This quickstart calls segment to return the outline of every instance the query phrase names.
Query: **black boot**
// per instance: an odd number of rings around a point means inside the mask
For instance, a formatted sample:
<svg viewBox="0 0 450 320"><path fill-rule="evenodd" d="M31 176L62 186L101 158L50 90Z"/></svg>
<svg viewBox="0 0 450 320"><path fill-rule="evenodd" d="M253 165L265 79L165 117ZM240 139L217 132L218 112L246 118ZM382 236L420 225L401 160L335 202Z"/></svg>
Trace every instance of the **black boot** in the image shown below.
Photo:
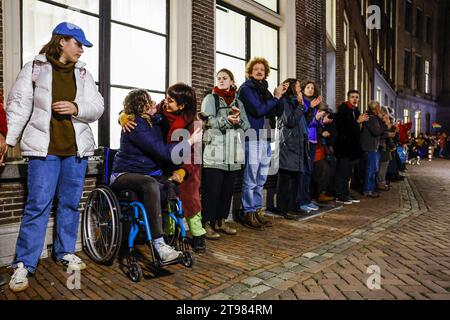
<svg viewBox="0 0 450 320"><path fill-rule="evenodd" d="M200 236L196 237L194 235L192 242L192 247L194 252L199 253L205 253L206 251L206 246L204 236Z"/></svg>

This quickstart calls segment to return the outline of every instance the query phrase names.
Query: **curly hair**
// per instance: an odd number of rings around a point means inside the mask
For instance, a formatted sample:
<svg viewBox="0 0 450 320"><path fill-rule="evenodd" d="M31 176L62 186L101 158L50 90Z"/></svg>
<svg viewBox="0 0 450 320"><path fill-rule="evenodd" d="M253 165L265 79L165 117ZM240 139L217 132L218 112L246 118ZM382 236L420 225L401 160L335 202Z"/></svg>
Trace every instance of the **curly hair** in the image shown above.
<svg viewBox="0 0 450 320"><path fill-rule="evenodd" d="M270 67L268 62L265 58L261 57L255 57L249 61L246 66L246 78L249 79L250 79L251 76L253 71L253 67L257 64L263 64L265 69L265 78L266 80L270 73Z"/></svg>
<svg viewBox="0 0 450 320"><path fill-rule="evenodd" d="M284 83L281 84L285 84L285 83L289 84L289 86L287 90L283 95L283 97L288 98L295 97L297 94L295 89L296 83L297 85L298 80L293 78L289 78L282 82Z"/></svg>
<svg viewBox="0 0 450 320"><path fill-rule="evenodd" d="M142 115L146 110L146 106L151 103L151 99L150 95L146 90L140 89L136 89L129 92L127 96L125 97L123 105L124 105L124 112L128 115L134 114L137 115Z"/></svg>

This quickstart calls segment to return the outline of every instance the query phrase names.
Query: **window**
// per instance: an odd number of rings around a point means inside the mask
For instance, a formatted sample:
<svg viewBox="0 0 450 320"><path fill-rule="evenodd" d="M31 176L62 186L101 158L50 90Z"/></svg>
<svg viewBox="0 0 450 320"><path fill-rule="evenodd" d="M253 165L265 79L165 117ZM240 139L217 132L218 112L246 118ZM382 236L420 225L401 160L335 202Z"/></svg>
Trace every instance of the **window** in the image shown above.
<svg viewBox="0 0 450 320"><path fill-rule="evenodd" d="M261 4L266 7L273 11L278 12L278 0L252 0L254 1L260 4Z"/></svg>
<svg viewBox="0 0 450 320"><path fill-rule="evenodd" d="M404 109L404 123L409 123L411 121L410 116L410 114L409 109Z"/></svg>
<svg viewBox="0 0 450 320"><path fill-rule="evenodd" d="M415 137L419 137L418 136L421 132L421 113L420 111L416 111L415 114Z"/></svg>
<svg viewBox="0 0 450 320"><path fill-rule="evenodd" d="M425 76L424 80L425 84L425 92L426 94L430 94L431 93L430 82L430 62L427 60L425 60Z"/></svg>
<svg viewBox="0 0 450 320"><path fill-rule="evenodd" d="M418 9L417 8L416 15L416 37L421 40L422 40L423 28L423 14L422 10Z"/></svg>
<svg viewBox="0 0 450 320"><path fill-rule="evenodd" d="M422 59L420 56L416 56L415 67L415 89L419 91L422 91Z"/></svg>
<svg viewBox="0 0 450 320"><path fill-rule="evenodd" d="M216 71L226 68L232 71L235 77L236 85L238 86L245 82L245 70L246 62L256 56L265 57L268 61L271 68L270 74L267 80L269 84L269 90L272 92L278 84L279 80L279 61L278 48L279 38L278 29L260 22L250 16L246 16L223 6L217 6L216 11Z"/></svg>
<svg viewBox="0 0 450 320"><path fill-rule="evenodd" d="M411 52L407 50L405 50L404 61L404 86L410 88L411 86L411 62L412 64L411 57Z"/></svg>
<svg viewBox="0 0 450 320"><path fill-rule="evenodd" d="M346 13L344 13L344 45L345 55L344 59L345 77L345 95L350 89L350 67L349 40L349 24L348 19Z"/></svg>
<svg viewBox="0 0 450 320"><path fill-rule="evenodd" d="M405 30L409 32L412 32L412 15L413 13L412 4L410 1L406 1L405 16Z"/></svg>
<svg viewBox="0 0 450 320"><path fill-rule="evenodd" d="M381 30L376 30L376 42L377 40L376 46L377 50L376 54L377 58L377 63L380 64L381 62L381 43L380 36L381 38L380 31Z"/></svg>
<svg viewBox="0 0 450 320"><path fill-rule="evenodd" d="M354 45L354 58L353 62L354 68L354 88L356 89L358 86L359 85L358 80L358 74L359 76L358 68L358 64L359 58L358 60L359 55L359 51L357 42L355 40Z"/></svg>
<svg viewBox="0 0 450 320"><path fill-rule="evenodd" d="M361 105L364 106L367 104L366 99L364 87L364 72L365 68L363 59L361 58L360 62L361 68L360 84L359 87L361 97L360 99L361 101Z"/></svg>
<svg viewBox="0 0 450 320"><path fill-rule="evenodd" d="M382 101L382 91L380 87L377 87L377 92L376 101L378 101L381 105Z"/></svg>
<svg viewBox="0 0 450 320"><path fill-rule="evenodd" d="M335 0L330 0L326 1L326 18L327 34L328 36L331 40L334 45L336 44L336 4Z"/></svg>
<svg viewBox="0 0 450 320"><path fill-rule="evenodd" d="M432 19L431 17L427 17L426 22L426 42L430 44L432 43L433 33L433 28Z"/></svg>
<svg viewBox="0 0 450 320"><path fill-rule="evenodd" d="M391 29L393 28L393 24L394 8L394 1L393 0L389 1L390 3L390 27Z"/></svg>
<svg viewBox="0 0 450 320"><path fill-rule="evenodd" d="M386 106L388 106L388 94L385 93L384 97L384 101L383 105Z"/></svg>
<svg viewBox="0 0 450 320"><path fill-rule="evenodd" d="M143 88L148 90L155 101L159 101L163 98L167 84L167 71L168 67L167 56L168 33L167 16L167 0L112 0L108 1L90 0L59 0L55 1L41 0L22 0L22 34L23 40L22 44L23 58L24 63L32 60L41 47L48 41L53 27L61 21L70 21L80 26L86 32L86 37L94 43L94 47L86 49L81 60L87 63L87 68L93 75L105 100L105 114L97 123L91 125L97 145L109 146L114 149L119 147L121 129L117 121L119 111L123 108L122 103L127 93L133 88ZM100 38L100 24L105 25L107 30Z"/></svg>

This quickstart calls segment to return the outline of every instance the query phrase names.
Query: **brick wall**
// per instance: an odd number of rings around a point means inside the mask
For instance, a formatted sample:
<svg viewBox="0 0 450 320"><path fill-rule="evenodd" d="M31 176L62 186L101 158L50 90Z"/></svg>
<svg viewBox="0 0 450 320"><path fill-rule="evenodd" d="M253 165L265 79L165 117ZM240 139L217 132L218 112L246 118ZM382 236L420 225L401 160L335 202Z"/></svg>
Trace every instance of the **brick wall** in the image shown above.
<svg viewBox="0 0 450 320"><path fill-rule="evenodd" d="M26 181L24 178L23 180L10 182L4 181L0 182L0 226L15 223L19 223L23 214L24 207L26 200ZM96 177L88 177L85 182L85 185L79 209L81 213L84 209L87 198L89 194L95 187L97 181ZM55 213L52 209L52 215Z"/></svg>
<svg viewBox="0 0 450 320"><path fill-rule="evenodd" d="M215 0L193 0L192 17L192 84L195 89L197 94L198 106L199 108L205 92L205 91L213 88L215 75L215 50L214 41L215 31L214 27L215 7Z"/></svg>
<svg viewBox="0 0 450 320"><path fill-rule="evenodd" d="M297 29L296 42L297 48L296 69L297 78L303 80L311 80L321 84L322 90L322 97L326 96L325 76L326 72L325 64L326 58L326 43L325 2L312 0L296 0L296 19Z"/></svg>
<svg viewBox="0 0 450 320"><path fill-rule="evenodd" d="M4 92L3 91L4 82L3 77L4 70L3 65L3 14L2 10L3 6L3 0L0 0L0 93Z"/></svg>

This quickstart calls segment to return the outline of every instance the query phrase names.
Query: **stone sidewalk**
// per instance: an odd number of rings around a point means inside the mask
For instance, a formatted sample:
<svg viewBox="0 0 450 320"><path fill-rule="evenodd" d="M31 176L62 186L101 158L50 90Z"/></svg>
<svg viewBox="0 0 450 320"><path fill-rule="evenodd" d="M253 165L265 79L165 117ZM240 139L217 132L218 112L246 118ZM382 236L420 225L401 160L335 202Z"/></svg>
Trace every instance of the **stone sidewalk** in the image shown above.
<svg viewBox="0 0 450 320"><path fill-rule="evenodd" d="M94 264L82 255L88 264L88 269L82 272L81 290L69 290L66 286L68 275L50 259L43 259L35 276L30 279L30 289L15 295L4 286L0 291L0 299L167 299L313 299L428 298L434 299L448 297L449 265L449 215L445 211L450 202L448 198L440 199L441 188L450 189L449 173L450 162L437 161L409 169L407 181L394 184L391 191L383 194L380 199L363 199L360 204L352 205L306 221L291 221L277 218L274 227L263 232L253 231L238 225L239 235L226 237L219 241L207 241L208 253L196 256L196 264L192 270L179 266L169 266L161 276L145 271L145 279L138 284L131 282L117 263L109 267ZM369 290L365 284L368 277L367 267L371 265L377 265L381 268L382 290Z"/></svg>

